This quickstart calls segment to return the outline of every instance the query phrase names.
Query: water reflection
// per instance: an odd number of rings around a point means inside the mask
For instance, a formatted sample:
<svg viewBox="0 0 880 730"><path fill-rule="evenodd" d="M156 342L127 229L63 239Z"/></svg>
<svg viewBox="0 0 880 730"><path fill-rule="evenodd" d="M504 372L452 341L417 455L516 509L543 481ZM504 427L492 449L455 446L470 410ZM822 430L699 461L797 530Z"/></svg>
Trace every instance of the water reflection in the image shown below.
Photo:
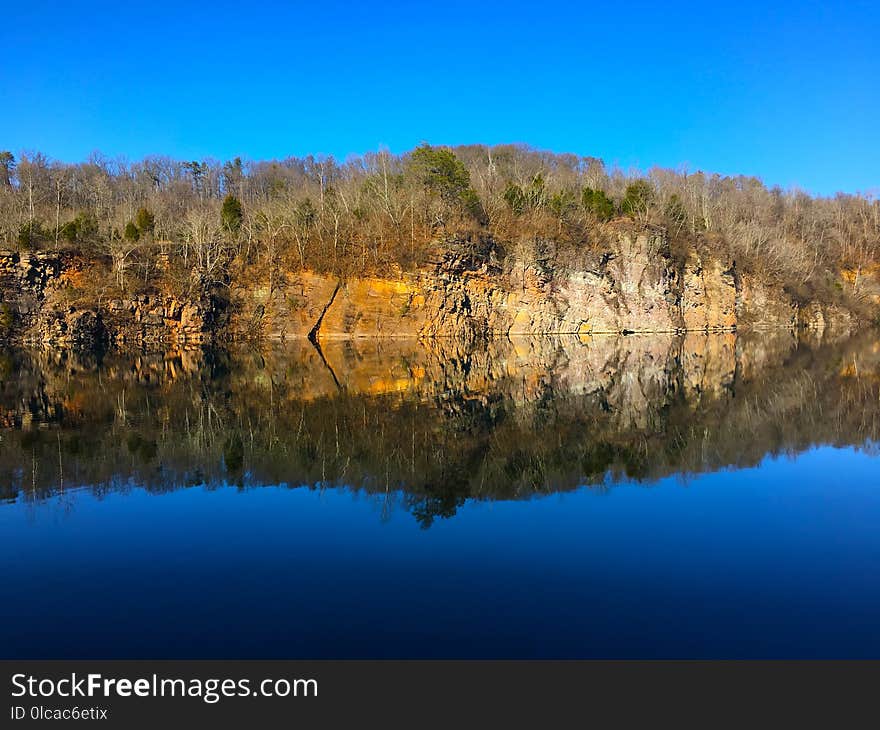
<svg viewBox="0 0 880 730"><path fill-rule="evenodd" d="M65 489L118 490L135 484L156 492L196 485L347 487L375 495L385 512L403 506L426 528L436 519L451 517L466 500L516 499L589 485L604 490L620 479L647 480L757 464L767 453L798 452L818 443L870 447L880 434L880 346L871 334L837 343L808 342L786 331L750 337L728 335L646 336L498 340L473 349L450 343L353 341L325 343L320 351L305 342L265 349L201 350L98 359L67 352L6 352L0 359L0 499L41 499Z"/></svg>

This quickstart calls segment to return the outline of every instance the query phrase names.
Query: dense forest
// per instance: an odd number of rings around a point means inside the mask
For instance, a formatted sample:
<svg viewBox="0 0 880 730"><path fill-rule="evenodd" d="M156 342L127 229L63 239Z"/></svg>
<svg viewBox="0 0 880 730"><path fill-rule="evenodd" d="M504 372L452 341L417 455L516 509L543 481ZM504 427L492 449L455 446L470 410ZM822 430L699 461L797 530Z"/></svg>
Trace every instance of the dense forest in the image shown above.
<svg viewBox="0 0 880 730"><path fill-rule="evenodd" d="M506 253L537 261L551 255L557 267L586 247L598 246L610 221L620 216L666 227L673 243L706 248L742 268L774 277L796 292L836 287L858 301L866 273L876 273L880 246L880 201L858 193L815 198L801 191L766 187L759 179L655 168L645 173L608 168L600 159L539 151L522 145L435 147L424 144L401 156L382 150L338 162L331 157L290 158L274 161L218 160L180 161L154 155L136 163L95 154L86 162L72 165L51 160L39 153L0 153L0 245L16 250L71 249L107 261L105 285L138 292L161 281L187 292L196 286L223 285L236 276L271 277L276 270L304 268L347 275L418 267L437 240L493 238Z"/></svg>

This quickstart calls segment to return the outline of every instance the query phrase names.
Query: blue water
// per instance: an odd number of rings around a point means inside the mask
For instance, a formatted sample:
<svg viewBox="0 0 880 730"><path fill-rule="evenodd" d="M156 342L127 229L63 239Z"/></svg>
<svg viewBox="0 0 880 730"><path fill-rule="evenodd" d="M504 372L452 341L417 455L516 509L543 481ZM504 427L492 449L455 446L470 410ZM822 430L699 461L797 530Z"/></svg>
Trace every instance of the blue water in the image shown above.
<svg viewBox="0 0 880 730"><path fill-rule="evenodd" d="M438 520L426 531L404 509L385 509L384 496L337 488L187 488L156 495L133 486L99 496L82 489L31 501L25 491L0 508L0 654L4 657L151 658L560 657L880 657L880 459L857 449L820 447L793 457L766 458L758 467L634 484L619 483L519 501L467 501L451 519Z"/></svg>

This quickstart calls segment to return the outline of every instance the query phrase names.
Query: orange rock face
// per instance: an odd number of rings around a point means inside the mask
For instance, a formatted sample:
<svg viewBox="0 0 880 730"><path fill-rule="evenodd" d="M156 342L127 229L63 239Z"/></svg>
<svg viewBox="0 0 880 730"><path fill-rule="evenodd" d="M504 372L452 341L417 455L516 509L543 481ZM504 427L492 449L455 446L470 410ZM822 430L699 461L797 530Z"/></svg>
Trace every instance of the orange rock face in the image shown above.
<svg viewBox="0 0 880 730"><path fill-rule="evenodd" d="M595 270L539 272L526 268L508 272L486 260L448 251L433 266L408 276L357 278L337 283L327 277L321 289L327 305L312 307L312 322L319 340L367 337L404 337L470 339L483 336L500 336L642 332L729 331L737 327L737 291L734 271L716 260L703 261L694 253L681 275L671 261L665 237L656 231L620 234L617 247L600 261Z"/></svg>

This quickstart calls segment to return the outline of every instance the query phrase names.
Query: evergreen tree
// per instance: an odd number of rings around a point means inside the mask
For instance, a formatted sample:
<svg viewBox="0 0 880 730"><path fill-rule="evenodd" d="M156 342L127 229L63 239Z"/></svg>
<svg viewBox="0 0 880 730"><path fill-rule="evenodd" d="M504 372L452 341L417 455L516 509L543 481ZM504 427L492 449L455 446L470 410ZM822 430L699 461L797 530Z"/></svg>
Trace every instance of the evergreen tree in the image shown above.
<svg viewBox="0 0 880 730"><path fill-rule="evenodd" d="M232 234L237 234L240 230L243 219L243 209L240 201L233 195L229 192L224 199L221 209L221 221L223 228Z"/></svg>
<svg viewBox="0 0 880 730"><path fill-rule="evenodd" d="M602 190L588 188L583 189L582 198L582 203L586 211L600 221L607 221L614 217L616 210L614 203Z"/></svg>
<svg viewBox="0 0 880 730"><path fill-rule="evenodd" d="M470 176L464 165L451 149L431 146L423 143L412 152L409 162L410 173L419 181L430 195L436 195L448 208L459 208L481 222L485 222L485 213L478 197L471 187Z"/></svg>
<svg viewBox="0 0 880 730"><path fill-rule="evenodd" d="M0 183L8 187L12 185L12 176L15 166L15 159L13 154L8 151L0 151Z"/></svg>
<svg viewBox="0 0 880 730"><path fill-rule="evenodd" d="M135 223L137 229L142 235L151 234L153 233L155 225L155 219L152 213L146 208L142 207L136 212Z"/></svg>
<svg viewBox="0 0 880 730"><path fill-rule="evenodd" d="M645 214L653 197L653 189L648 181L640 179L635 181L627 186L621 206L621 210L624 214L634 217Z"/></svg>
<svg viewBox="0 0 880 730"><path fill-rule="evenodd" d="M514 214L521 215L525 210L527 201L525 194L520 186L512 182L509 182L503 194L504 199Z"/></svg>

